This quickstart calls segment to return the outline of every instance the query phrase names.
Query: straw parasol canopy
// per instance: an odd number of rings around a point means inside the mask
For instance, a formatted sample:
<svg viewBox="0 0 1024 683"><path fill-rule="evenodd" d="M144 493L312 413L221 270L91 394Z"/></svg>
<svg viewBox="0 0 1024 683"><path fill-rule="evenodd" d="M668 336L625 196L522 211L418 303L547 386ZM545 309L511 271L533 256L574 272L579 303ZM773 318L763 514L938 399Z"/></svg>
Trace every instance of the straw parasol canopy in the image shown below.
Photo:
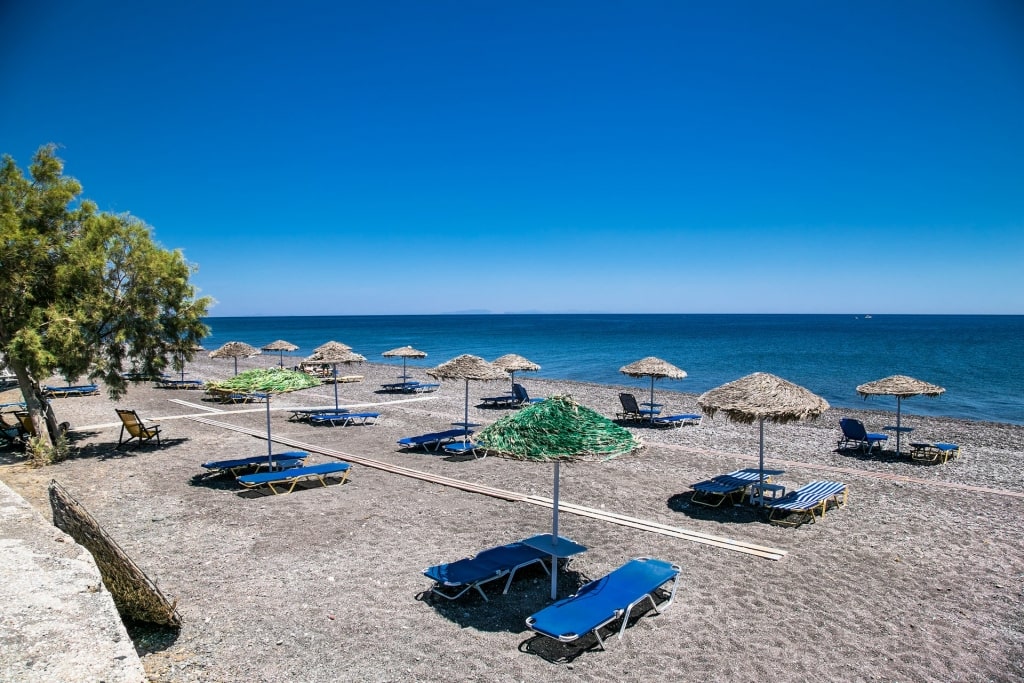
<svg viewBox="0 0 1024 683"><path fill-rule="evenodd" d="M316 365L331 364L334 383L335 409L339 408L337 369L337 364L363 363L367 358L350 350L352 348L338 342L329 342L317 348L301 365Z"/></svg>
<svg viewBox="0 0 1024 683"><path fill-rule="evenodd" d="M443 380L462 379L465 383L465 402L463 427L468 431L470 423L468 417L469 393L469 381L495 381L504 379L506 375L505 371L497 367L478 356L467 354L463 354L425 372L432 377Z"/></svg>
<svg viewBox="0 0 1024 683"><path fill-rule="evenodd" d="M591 409L580 405L570 396L554 396L501 419L478 433L474 439L490 453L518 459L541 461L554 461L553 508L551 543L554 549L559 545L559 465L562 460L572 460L587 456L601 456L606 459L630 452L641 446L632 433ZM557 596L557 562L553 552L552 557L552 600Z"/></svg>
<svg viewBox="0 0 1024 683"><path fill-rule="evenodd" d="M252 393L256 392L266 394L266 415L268 450L268 459L271 465L273 460L270 419L270 395L289 392L313 387L320 385L320 380L306 373L278 368L262 369L257 368L237 374L232 378L218 382L210 382L211 387L239 392Z"/></svg>
<svg viewBox="0 0 1024 683"><path fill-rule="evenodd" d="M394 357L401 357L403 360L403 370L401 378L404 381L408 379L406 368L406 362L408 358L425 358L427 353L419 350L407 345L407 346L396 348L382 353L382 355L389 358Z"/></svg>
<svg viewBox="0 0 1024 683"><path fill-rule="evenodd" d="M494 360L492 364L505 370L511 377L511 381L514 386L515 380L515 372L520 371L535 372L540 370L541 366L520 355L514 354L506 354Z"/></svg>
<svg viewBox="0 0 1024 683"><path fill-rule="evenodd" d="M643 377L650 377L650 407L652 411L649 415L653 417L655 413L654 394L654 381L661 378L682 379L686 377L687 373L681 369L659 358L651 356L639 360L620 368L620 372L629 376L638 378Z"/></svg>
<svg viewBox="0 0 1024 683"><path fill-rule="evenodd" d="M263 351L278 351L280 358L279 366L283 368L283 354L285 351L289 352L297 350L299 347L296 345L284 340L277 340L261 347Z"/></svg>
<svg viewBox="0 0 1024 683"><path fill-rule="evenodd" d="M730 420L744 424L759 422L759 481L764 482L764 422L784 423L816 418L829 408L828 402L805 388L768 373L758 372L728 383L704 393L698 398L697 405L712 418L718 412L723 412Z"/></svg>
<svg viewBox="0 0 1024 683"><path fill-rule="evenodd" d="M234 358L234 374L238 375L238 369L237 364L238 358L245 358L260 355L261 351L244 342L234 341L226 343L219 348L209 354L210 358Z"/></svg>
<svg viewBox="0 0 1024 683"><path fill-rule="evenodd" d="M900 452L900 437L903 430L901 424L901 403L902 399L920 395L937 397L946 392L945 388L903 375L895 375L859 385L856 390L863 398L874 395L891 395L897 397L897 422L896 426L897 444L897 452Z"/></svg>

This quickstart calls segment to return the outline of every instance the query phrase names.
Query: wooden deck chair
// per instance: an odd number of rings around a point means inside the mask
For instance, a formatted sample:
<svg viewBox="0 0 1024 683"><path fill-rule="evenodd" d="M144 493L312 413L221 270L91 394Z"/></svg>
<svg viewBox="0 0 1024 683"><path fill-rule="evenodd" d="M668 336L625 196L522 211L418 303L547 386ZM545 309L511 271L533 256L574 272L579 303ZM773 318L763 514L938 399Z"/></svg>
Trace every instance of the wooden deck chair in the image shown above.
<svg viewBox="0 0 1024 683"><path fill-rule="evenodd" d="M155 438L158 446L160 445L160 426L156 423L144 424L135 411L128 409L115 409L122 423L119 439L118 448L138 438L138 445L149 441ZM130 438L124 440L124 436L126 432L130 435Z"/></svg>

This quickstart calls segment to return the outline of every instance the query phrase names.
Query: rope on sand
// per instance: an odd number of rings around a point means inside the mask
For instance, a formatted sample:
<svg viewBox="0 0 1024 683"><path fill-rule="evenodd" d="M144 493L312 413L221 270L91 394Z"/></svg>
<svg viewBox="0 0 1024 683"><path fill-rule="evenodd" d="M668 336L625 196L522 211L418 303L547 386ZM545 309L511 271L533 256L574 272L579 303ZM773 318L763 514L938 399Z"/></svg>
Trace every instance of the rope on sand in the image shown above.
<svg viewBox="0 0 1024 683"><path fill-rule="evenodd" d="M550 508L554 505L551 499L514 492L424 472L309 444L293 439L275 436L274 441L290 447L316 453L395 474L513 502L521 502ZM559 510L563 512L677 538L772 560L780 560L786 555L787 551L683 529L560 501ZM199 416L189 416L196 422L261 438L266 438L265 432L235 425Z"/></svg>

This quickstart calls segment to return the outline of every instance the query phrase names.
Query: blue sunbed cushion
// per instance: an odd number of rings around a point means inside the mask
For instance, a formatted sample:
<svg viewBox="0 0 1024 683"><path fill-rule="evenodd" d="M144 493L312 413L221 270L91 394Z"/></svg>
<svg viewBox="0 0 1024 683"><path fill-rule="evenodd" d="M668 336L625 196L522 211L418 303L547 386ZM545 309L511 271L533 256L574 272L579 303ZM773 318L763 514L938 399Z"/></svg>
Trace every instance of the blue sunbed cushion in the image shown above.
<svg viewBox="0 0 1024 683"><path fill-rule="evenodd" d="M513 543L482 551L473 558L466 558L453 562L429 567L422 571L424 575L445 586L460 586L476 583L500 576L523 564L547 557L543 552L520 543Z"/></svg>
<svg viewBox="0 0 1024 683"><path fill-rule="evenodd" d="M202 463L201 466L207 469L229 469L237 467L255 466L268 463L271 457L276 467L282 469L297 466L292 463L301 463L309 454L304 451L290 451L292 452L276 453L272 456L264 455Z"/></svg>
<svg viewBox="0 0 1024 683"><path fill-rule="evenodd" d="M293 468L279 472L264 472L246 475L238 477L239 482L248 485L264 484L270 482L274 483L312 475L324 475L347 471L350 467L349 463L335 462L329 462L310 466Z"/></svg>
<svg viewBox="0 0 1024 683"><path fill-rule="evenodd" d="M615 618L618 612L657 589L678 575L680 569L668 562L652 558L635 558L603 577L583 586L576 595L558 601L531 616L527 621L530 628L549 637L565 641L573 640L586 634Z"/></svg>

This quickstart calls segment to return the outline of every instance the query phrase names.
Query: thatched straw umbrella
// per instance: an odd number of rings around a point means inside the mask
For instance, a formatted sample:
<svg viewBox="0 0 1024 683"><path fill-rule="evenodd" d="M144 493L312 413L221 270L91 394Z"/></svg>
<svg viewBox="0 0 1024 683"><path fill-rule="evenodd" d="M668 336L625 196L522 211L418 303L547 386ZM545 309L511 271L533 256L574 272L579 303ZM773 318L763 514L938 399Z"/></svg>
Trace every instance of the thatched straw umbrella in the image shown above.
<svg viewBox="0 0 1024 683"><path fill-rule="evenodd" d="M573 460L586 455L600 455L606 458L630 452L640 445L629 431L594 411L578 404L570 396L556 396L505 417L481 431L474 439L490 453L521 459L540 461L554 461L553 507L552 532L549 537L545 535L528 539L544 551L550 544L552 553L552 600L557 596L557 557L566 556L559 546L572 548L575 544L559 536L559 465L562 460Z"/></svg>
<svg viewBox="0 0 1024 683"><path fill-rule="evenodd" d="M278 351L280 359L279 366L283 368L283 354L285 351L289 352L297 350L299 347L296 345L284 340L277 340L261 347L263 351Z"/></svg>
<svg viewBox="0 0 1024 683"><path fill-rule="evenodd" d="M744 424L759 422L759 483L764 483L764 422L782 423L815 418L829 408L827 401L806 389L771 374L758 372L728 383L704 393L697 399L698 406L713 418L716 412L723 412L730 420ZM763 505L763 493L759 498L759 503Z"/></svg>
<svg viewBox="0 0 1024 683"><path fill-rule="evenodd" d="M494 381L504 379L506 375L505 371L489 363L480 357L468 354L463 354L425 372L432 377L443 380L450 379L461 379L465 381L465 398L464 421L462 425L465 430L463 441L464 445L468 439L468 432L471 425L468 418L469 392L469 384L470 380L479 381Z"/></svg>
<svg viewBox="0 0 1024 683"><path fill-rule="evenodd" d="M406 363L408 358L425 358L427 353L416 349L407 345L407 346L396 348L382 353L383 357L401 357L403 361L403 371L401 377L403 382L407 380L408 376L406 370Z"/></svg>
<svg viewBox="0 0 1024 683"><path fill-rule="evenodd" d="M234 359L234 375L238 374L237 362L240 357L248 358L253 356L260 355L261 351L244 342L232 341L226 343L216 350L209 354L209 358L225 358L229 357Z"/></svg>
<svg viewBox="0 0 1024 683"><path fill-rule="evenodd" d="M271 437L270 406L272 394L284 393L320 385L320 380L303 372L274 368L269 369L253 369L237 374L233 378L219 382L211 383L213 387L232 391L248 393L258 392L266 395L266 415L268 450L268 463L273 466L273 453Z"/></svg>
<svg viewBox="0 0 1024 683"><path fill-rule="evenodd" d="M892 395L897 397L896 446L896 452L900 453L900 437L903 430L901 423L901 399L921 395L935 397L939 396L945 392L945 388L903 375L895 375L859 385L856 389L859 394L865 398L872 395Z"/></svg>
<svg viewBox="0 0 1024 683"><path fill-rule="evenodd" d="M540 370L541 366L517 354L506 354L494 360L492 364L505 370L511 377L511 382L514 387L515 381L515 372L520 371L535 372Z"/></svg>
<svg viewBox="0 0 1024 683"><path fill-rule="evenodd" d="M366 358L360 354L351 351L351 347L337 342L329 342L315 349L313 354L306 358L302 364L331 364L334 383L335 411L339 409L338 381L337 364L348 364L365 362Z"/></svg>
<svg viewBox="0 0 1024 683"><path fill-rule="evenodd" d="M657 412L654 400L654 380L660 378L681 379L687 376L686 372L664 360L654 357L647 357L620 368L620 372L632 377L650 377L650 401L649 408L651 409L650 418L654 417Z"/></svg>

